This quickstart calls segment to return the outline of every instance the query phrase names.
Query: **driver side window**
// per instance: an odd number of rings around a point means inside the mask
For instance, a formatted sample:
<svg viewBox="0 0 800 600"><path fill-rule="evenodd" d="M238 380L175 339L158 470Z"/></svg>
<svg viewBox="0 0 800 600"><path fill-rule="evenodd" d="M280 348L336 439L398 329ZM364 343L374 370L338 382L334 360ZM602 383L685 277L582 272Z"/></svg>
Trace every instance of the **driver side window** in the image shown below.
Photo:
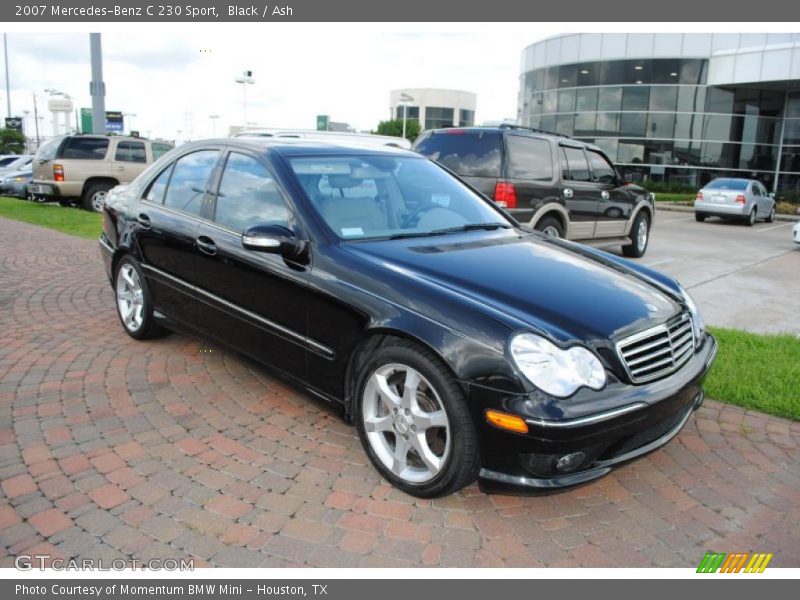
<svg viewBox="0 0 800 600"><path fill-rule="evenodd" d="M269 171L257 160L247 155L231 152L227 160L220 185L216 202L215 221L220 224L236 231L241 232L252 226L271 223L289 227L290 213Z"/></svg>
<svg viewBox="0 0 800 600"><path fill-rule="evenodd" d="M588 150L587 153L594 181L603 184L614 184L616 180L616 173L614 168L603 155L596 151Z"/></svg>

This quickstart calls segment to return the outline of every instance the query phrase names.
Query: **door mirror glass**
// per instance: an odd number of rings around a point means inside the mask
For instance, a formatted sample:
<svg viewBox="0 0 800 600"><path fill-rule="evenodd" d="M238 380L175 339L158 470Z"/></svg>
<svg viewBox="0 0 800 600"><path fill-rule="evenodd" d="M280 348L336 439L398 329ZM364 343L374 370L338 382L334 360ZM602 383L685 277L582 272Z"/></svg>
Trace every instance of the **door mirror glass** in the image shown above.
<svg viewBox="0 0 800 600"><path fill-rule="evenodd" d="M286 258L290 258L298 254L301 246L300 240L297 237L291 230L284 226L275 224L259 225L248 228L242 235L242 241L243 247L249 250L281 255Z"/></svg>

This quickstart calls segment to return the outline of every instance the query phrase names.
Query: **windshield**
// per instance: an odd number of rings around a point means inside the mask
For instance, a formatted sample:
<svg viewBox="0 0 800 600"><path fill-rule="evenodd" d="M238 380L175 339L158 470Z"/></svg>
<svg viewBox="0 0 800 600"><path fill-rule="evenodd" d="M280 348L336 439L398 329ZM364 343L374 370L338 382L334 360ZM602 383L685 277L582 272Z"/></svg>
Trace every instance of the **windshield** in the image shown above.
<svg viewBox="0 0 800 600"><path fill-rule="evenodd" d="M746 190L749 183L748 180L725 178L719 178L714 180L705 186L708 189L737 190L736 191Z"/></svg>
<svg viewBox="0 0 800 600"><path fill-rule="evenodd" d="M306 157L290 159L291 167L315 208L335 234L343 239L393 238L433 235L475 229L511 228L512 224L486 201L441 168L427 160L419 158L382 156L337 156L333 157Z"/></svg>

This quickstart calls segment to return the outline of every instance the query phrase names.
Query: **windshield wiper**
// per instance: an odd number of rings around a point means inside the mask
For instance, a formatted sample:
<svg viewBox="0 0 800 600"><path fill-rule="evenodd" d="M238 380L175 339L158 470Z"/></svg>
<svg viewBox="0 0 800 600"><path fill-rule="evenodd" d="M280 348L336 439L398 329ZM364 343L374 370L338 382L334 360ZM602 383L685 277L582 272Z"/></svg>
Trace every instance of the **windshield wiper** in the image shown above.
<svg viewBox="0 0 800 600"><path fill-rule="evenodd" d="M448 228L433 230L430 234L440 234L456 232L479 230L491 230L500 228L503 229L510 229L511 225L499 222L490 222L486 223L474 223Z"/></svg>
<svg viewBox="0 0 800 600"><path fill-rule="evenodd" d="M427 231L414 231L402 232L390 235L385 238L390 240L408 238L434 236L438 236L452 233L476 230L491 230L500 228L507 229L512 227L508 224L495 222L489 223L479 223L467 224L454 227Z"/></svg>

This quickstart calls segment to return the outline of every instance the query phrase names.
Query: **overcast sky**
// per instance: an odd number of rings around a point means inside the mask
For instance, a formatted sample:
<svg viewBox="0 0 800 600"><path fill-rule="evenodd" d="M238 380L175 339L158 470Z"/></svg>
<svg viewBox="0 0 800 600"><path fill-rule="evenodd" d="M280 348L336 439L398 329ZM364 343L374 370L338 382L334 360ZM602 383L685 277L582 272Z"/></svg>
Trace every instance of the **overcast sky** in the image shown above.
<svg viewBox="0 0 800 600"><path fill-rule="evenodd" d="M314 128L316 114L328 114L332 120L348 122L360 130L373 129L389 115L389 90L407 87L434 87L470 90L478 95L476 122L515 117L521 49L553 32L541 24L501 25L465 24L461 25L337 24L246 25L218 23L213 29L197 27L170 32L164 29L148 30L146 26L136 27L133 33L105 31L102 38L107 109L136 113L131 125L145 136L169 138L206 137L212 134L211 114L218 114L216 134L226 134L229 126L243 122L242 86L233 79L245 69L252 69L256 83L248 88L248 120L264 126ZM71 95L77 108L91 106L89 87L90 73L88 33L8 33L12 110L16 116L33 109L32 92L37 92L43 135L52 134L44 89L53 88ZM33 115L28 117L28 129L33 130ZM4 88L1 112L6 113Z"/></svg>

